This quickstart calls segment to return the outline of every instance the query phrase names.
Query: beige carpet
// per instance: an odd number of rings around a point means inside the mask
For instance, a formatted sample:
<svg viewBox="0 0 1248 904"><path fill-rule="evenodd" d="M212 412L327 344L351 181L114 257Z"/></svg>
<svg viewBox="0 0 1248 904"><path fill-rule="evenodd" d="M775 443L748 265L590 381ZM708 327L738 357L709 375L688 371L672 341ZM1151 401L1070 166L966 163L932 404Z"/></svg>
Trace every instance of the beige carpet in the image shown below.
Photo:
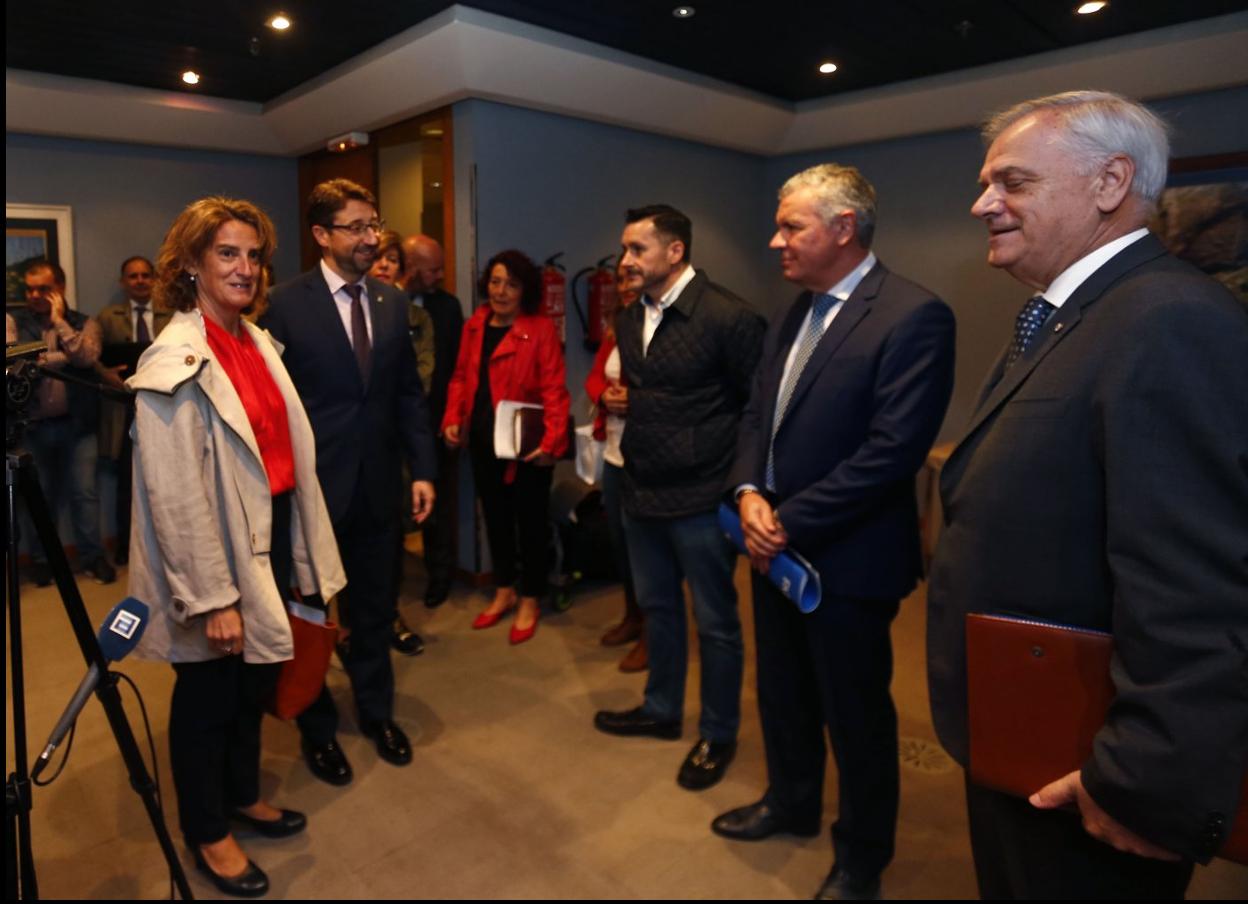
<svg viewBox="0 0 1248 904"><path fill-rule="evenodd" d="M329 677L344 717L340 739L355 769L355 783L340 790L313 780L301 761L294 726L270 720L265 724L264 787L272 802L308 812L309 831L291 840L271 841L239 834L244 846L273 880L272 898L809 898L832 863L828 835L806 841L782 837L755 844L730 843L711 834L707 825L720 811L758 799L763 789L763 757L755 702L748 597L743 598L748 654L739 757L720 786L696 794L675 785L676 771L696 732L696 657L691 665L690 700L682 742L607 737L591 729L593 711L638 704L645 677L623 675L614 668L621 651L598 646L598 636L619 617L623 604L616 588L580 589L568 614L545 616L533 641L512 650L505 623L481 633L469 628L486 595L462 589L433 613L420 605L421 567L409 556L404 612L428 643L423 656L396 659L397 718L414 740L415 763L399 769L379 761L370 743L357 733L345 676L336 666ZM138 797L133 793L99 705L92 700L81 718L71 760L58 782L34 792L33 835L41 894L48 898L158 898L168 894L167 872ZM884 894L894 898L968 898L976 894L966 836L960 774L933 743L924 678L922 591L906 602L894 629L897 669L894 685L903 739L902 798L896 860L884 876ZM82 662L54 592L22 585L30 747L38 750L83 672ZM165 735L173 673L167 665L128 661L121 666L142 688L156 737L169 821L198 897L218 896L193 870L178 838ZM1248 894L1248 869L1217 862L1196 872L1191 897L1235 899ZM96 622L124 592L124 570L117 586L80 583ZM139 708L125 691L132 724L146 751ZM835 812L834 782L829 781L825 826ZM11 706L6 753L12 770Z"/></svg>

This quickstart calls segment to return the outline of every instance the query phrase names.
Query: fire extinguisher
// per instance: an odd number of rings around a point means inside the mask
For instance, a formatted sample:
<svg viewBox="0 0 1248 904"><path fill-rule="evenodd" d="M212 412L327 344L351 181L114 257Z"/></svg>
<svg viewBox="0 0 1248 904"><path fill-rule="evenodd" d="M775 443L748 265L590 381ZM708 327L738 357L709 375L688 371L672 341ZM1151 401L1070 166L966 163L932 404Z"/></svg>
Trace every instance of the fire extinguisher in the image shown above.
<svg viewBox="0 0 1248 904"><path fill-rule="evenodd" d="M542 298L542 312L554 321L561 343L566 343L566 291L567 281L565 267L557 262L564 252L559 252L546 259L541 274Z"/></svg>
<svg viewBox="0 0 1248 904"><path fill-rule="evenodd" d="M572 295L575 308L582 326L585 347L592 352L600 346L608 326L606 320L607 312L615 310L616 282L614 269L611 265L615 255L608 255L598 261L594 267L584 268L575 275L572 282ZM580 281L584 276L587 298L582 305Z"/></svg>

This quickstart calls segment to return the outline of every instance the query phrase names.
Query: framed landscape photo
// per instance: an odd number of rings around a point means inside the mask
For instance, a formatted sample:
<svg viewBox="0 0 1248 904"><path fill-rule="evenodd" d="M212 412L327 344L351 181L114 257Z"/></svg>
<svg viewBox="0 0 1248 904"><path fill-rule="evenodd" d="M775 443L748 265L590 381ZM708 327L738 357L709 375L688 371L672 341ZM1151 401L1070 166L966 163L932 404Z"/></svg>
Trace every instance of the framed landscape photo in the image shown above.
<svg viewBox="0 0 1248 904"><path fill-rule="evenodd" d="M75 307L77 298L74 260L72 210L68 205L38 205L6 203L6 307L25 304L23 273L30 260L45 258L59 265L66 273L66 297L70 307Z"/></svg>

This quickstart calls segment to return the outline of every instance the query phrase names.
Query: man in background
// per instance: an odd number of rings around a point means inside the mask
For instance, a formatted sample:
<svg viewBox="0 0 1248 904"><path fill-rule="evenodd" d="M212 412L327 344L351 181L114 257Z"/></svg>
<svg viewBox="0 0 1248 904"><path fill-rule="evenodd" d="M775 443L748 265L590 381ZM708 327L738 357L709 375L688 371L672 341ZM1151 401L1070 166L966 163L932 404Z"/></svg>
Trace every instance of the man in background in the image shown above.
<svg viewBox="0 0 1248 904"><path fill-rule="evenodd" d="M102 349L97 371L105 385L124 391L124 379L133 374L139 357L166 325L172 315L170 311L154 309L151 302L154 273L153 264L143 256L133 256L122 262L119 283L127 300L103 308L96 317L101 329ZM129 434L134 415L134 404L101 398L98 451L100 458L114 463L116 468L116 498L115 507L116 543L114 558L117 565L128 563L130 525L132 444Z"/></svg>

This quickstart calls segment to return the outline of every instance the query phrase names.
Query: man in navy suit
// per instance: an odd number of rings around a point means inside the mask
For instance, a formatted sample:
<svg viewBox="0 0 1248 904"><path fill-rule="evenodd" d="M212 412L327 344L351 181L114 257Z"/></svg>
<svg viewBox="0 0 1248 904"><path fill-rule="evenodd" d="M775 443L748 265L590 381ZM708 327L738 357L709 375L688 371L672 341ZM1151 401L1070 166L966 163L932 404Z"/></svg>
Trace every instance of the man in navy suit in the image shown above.
<svg viewBox="0 0 1248 904"><path fill-rule="evenodd" d="M431 430L408 332L406 299L400 291L365 277L373 262L383 224L378 218L375 199L368 190L343 178L316 185L309 198L308 223L323 256L316 268L272 290L269 308L261 321L285 347L283 359L309 415L317 441L317 469L347 575L348 587L339 596L339 616L350 631L344 664L352 683L361 730L375 741L380 757L399 766L411 761L411 750L407 737L393 719L394 680L389 651L401 569L401 463L405 455L412 477L410 496L413 519L420 524L432 511L436 468ZM335 785L350 782L352 770L336 740L337 712L327 689L299 719L305 758L316 776Z"/></svg>
<svg viewBox="0 0 1248 904"><path fill-rule="evenodd" d="M950 309L930 292L887 270L870 250L875 221L875 190L855 168L826 163L799 173L783 185L771 247L780 250L784 277L804 289L790 309L771 326L743 422L729 487L737 501L753 575L759 707L766 751L769 788L759 802L724 813L711 824L716 833L736 840L758 840L780 832L812 836L820 831L825 764L824 727L828 732L839 773L838 818L831 829L836 860L817 897L853 899L878 897L880 875L892 858L898 805L898 722L889 690L892 668L889 625L922 572L914 481L942 422L952 390L955 323ZM822 604L805 616L764 577L772 557L790 548L804 556L821 576Z"/></svg>
<svg viewBox="0 0 1248 904"><path fill-rule="evenodd" d="M940 485L945 520L929 580L928 667L933 724L942 743L963 766L970 762L965 618L968 613L996 613L1111 632L1114 700L1084 762L1023 800L966 781L971 846L982 898L1097 899L1183 898L1195 861L1208 862L1230 831L1248 759L1248 368L1248 311L1224 286L1170 255L1146 226L1167 179L1168 143L1164 124L1139 103L1105 92L1077 91L1026 101L991 118L983 132L989 147L980 174L981 194L971 210L988 232L988 262L1038 294L1020 312L1013 341L991 370L969 425L943 468Z"/></svg>

